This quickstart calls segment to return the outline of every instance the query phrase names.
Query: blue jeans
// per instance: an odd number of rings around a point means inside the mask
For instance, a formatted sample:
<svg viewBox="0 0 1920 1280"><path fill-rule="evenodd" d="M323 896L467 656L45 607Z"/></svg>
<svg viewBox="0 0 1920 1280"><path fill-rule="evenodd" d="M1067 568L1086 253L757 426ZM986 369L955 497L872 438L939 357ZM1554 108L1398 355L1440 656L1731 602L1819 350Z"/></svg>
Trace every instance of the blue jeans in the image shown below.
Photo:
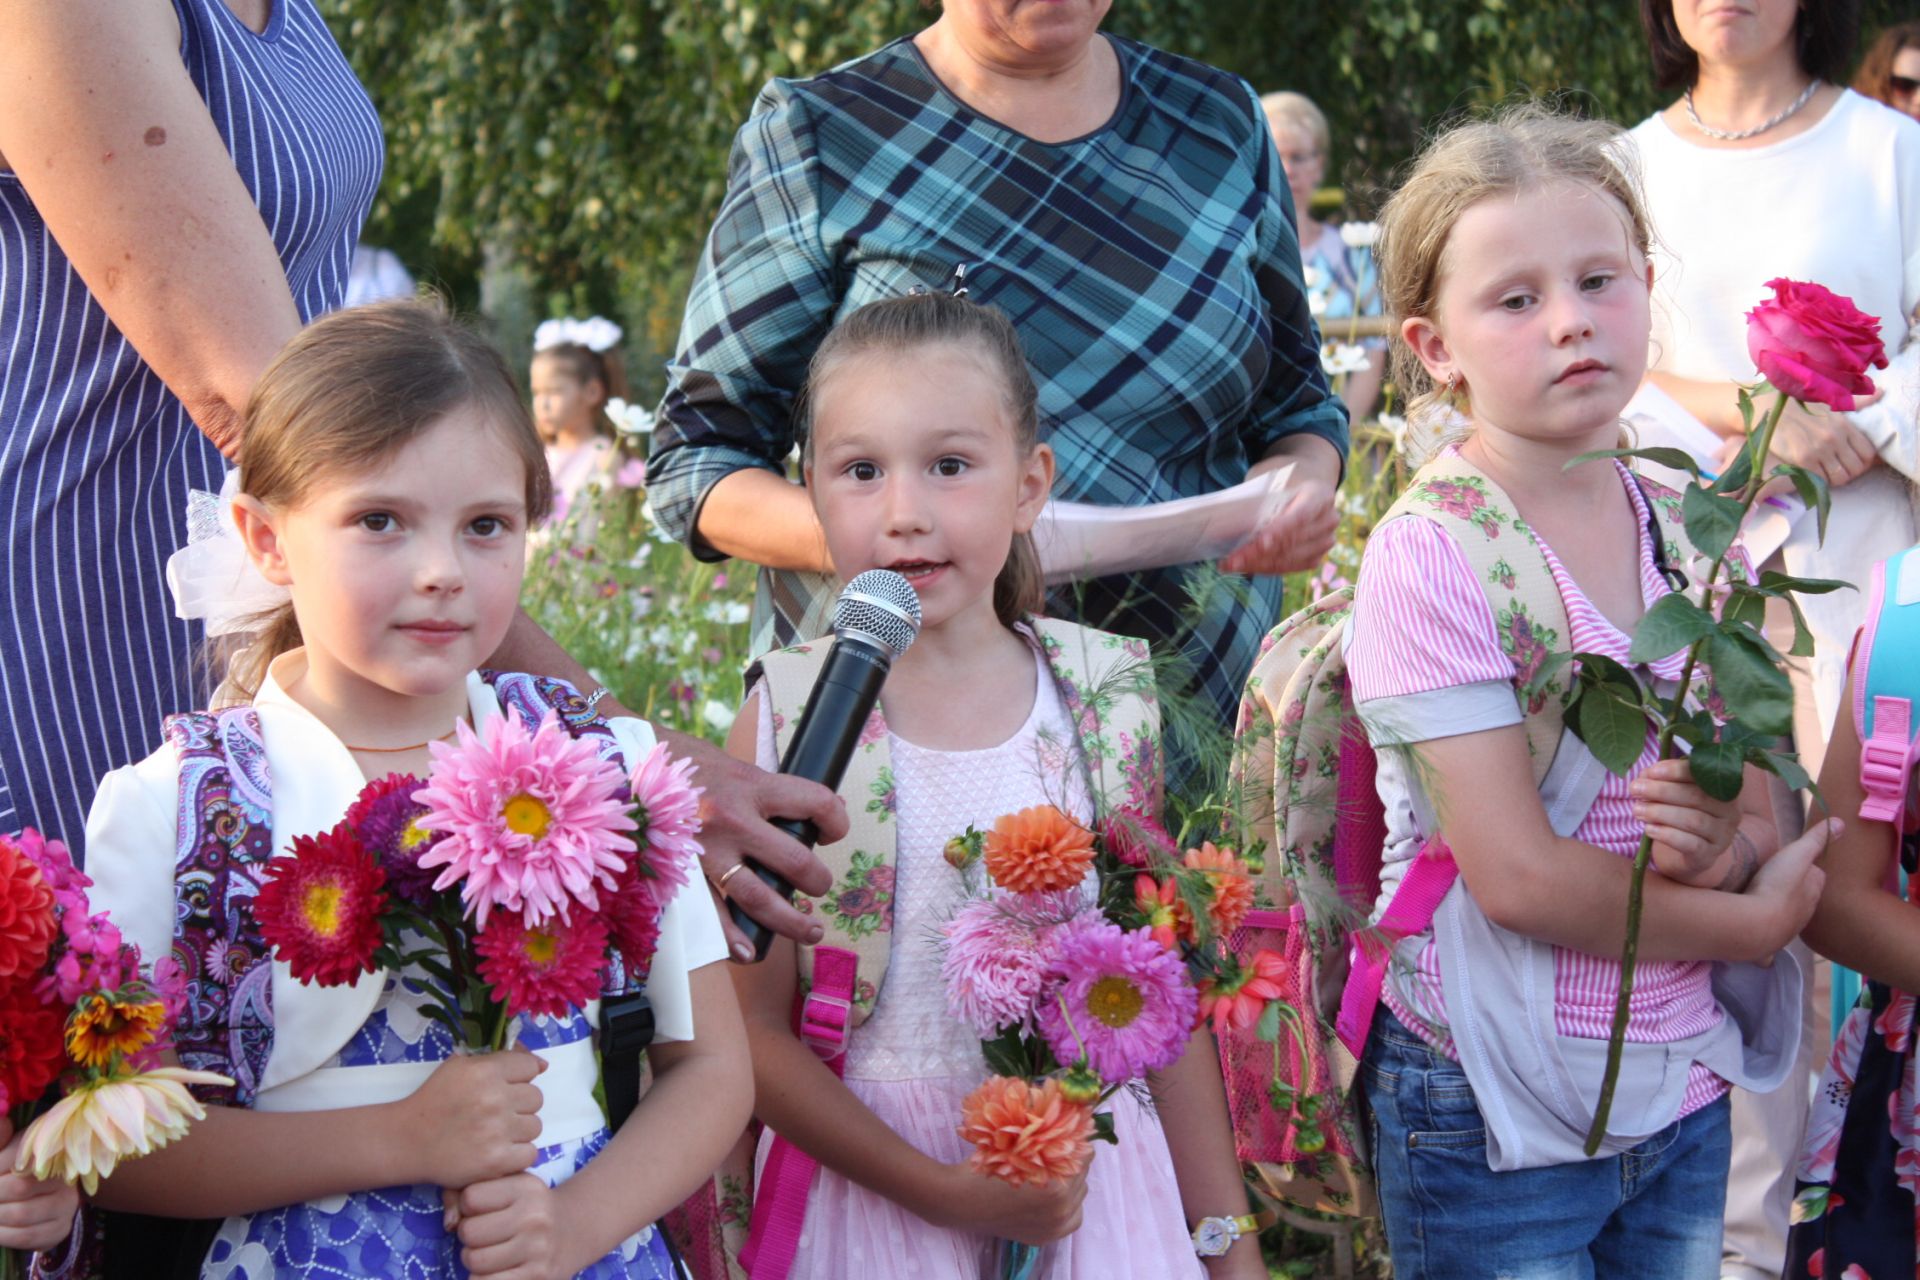
<svg viewBox="0 0 1920 1280"><path fill-rule="evenodd" d="M1462 1067L1421 1042L1382 1006L1372 1027L1360 1076L1368 1109L1378 1188L1396 1280L1606 1280L1611 1277L1710 1280L1720 1274L1723 1209L1730 1154L1729 1104L1725 1096L1620 1155L1555 1166L1494 1173L1488 1165L1484 1123Z"/></svg>

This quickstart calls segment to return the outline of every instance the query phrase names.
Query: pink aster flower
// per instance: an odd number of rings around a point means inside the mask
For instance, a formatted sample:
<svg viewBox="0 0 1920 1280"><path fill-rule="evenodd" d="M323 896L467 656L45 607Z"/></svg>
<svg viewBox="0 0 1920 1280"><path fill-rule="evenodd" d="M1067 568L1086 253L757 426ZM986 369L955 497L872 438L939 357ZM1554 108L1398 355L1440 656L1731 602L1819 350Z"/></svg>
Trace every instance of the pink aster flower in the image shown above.
<svg viewBox="0 0 1920 1280"><path fill-rule="evenodd" d="M1008 1027L1029 1028L1036 1003L1046 985L1051 955L1047 937L1053 927L1020 910L1018 899L984 898L968 902L945 927L948 945L942 964L948 1007L983 1040L993 1039Z"/></svg>
<svg viewBox="0 0 1920 1280"><path fill-rule="evenodd" d="M1038 1006L1038 1028L1059 1061L1070 1062L1084 1056L1103 1079L1113 1084L1134 1079L1146 1072L1168 1066L1180 1057L1195 1019L1197 998L1178 957L1156 943L1148 929L1124 931L1107 920L1082 918L1069 923L1054 934L1051 976L1060 982L1055 998Z"/></svg>
<svg viewBox="0 0 1920 1280"><path fill-rule="evenodd" d="M555 914L566 919L574 902L594 912L600 909L598 889L615 887L615 878L636 846L624 833L636 828L625 802L625 781L617 766L600 758L590 740L573 738L550 711L533 730L512 710L477 733L461 722L456 745L433 744L434 767L428 785L414 796L429 807L419 826L448 833L419 856L421 868L443 867L433 886L436 891L459 885L462 902L483 929L494 906L519 911L529 925L539 925Z"/></svg>
<svg viewBox="0 0 1920 1280"><path fill-rule="evenodd" d="M492 987L494 1000L504 1003L510 1017L530 1014L560 1017L600 996L609 930L601 916L582 912L569 921L555 914L538 925L526 923L518 912L508 909L497 912L475 938L478 973Z"/></svg>
<svg viewBox="0 0 1920 1280"><path fill-rule="evenodd" d="M664 743L657 743L634 769L630 782L638 829L636 833L644 874L661 883L660 902L670 900L673 891L688 881L690 863L701 853L699 798L704 790L691 784L692 761L672 756Z"/></svg>

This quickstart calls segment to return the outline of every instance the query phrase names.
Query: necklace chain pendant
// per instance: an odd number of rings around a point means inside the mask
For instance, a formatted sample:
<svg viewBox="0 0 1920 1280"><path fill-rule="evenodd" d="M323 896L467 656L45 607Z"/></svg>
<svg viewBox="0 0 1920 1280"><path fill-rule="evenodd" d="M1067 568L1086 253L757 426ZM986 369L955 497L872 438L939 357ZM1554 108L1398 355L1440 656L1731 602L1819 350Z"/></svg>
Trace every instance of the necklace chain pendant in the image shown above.
<svg viewBox="0 0 1920 1280"><path fill-rule="evenodd" d="M1685 112L1692 126L1702 134L1721 141L1742 141L1761 135L1776 127L1803 109L1821 84L1822 80L1814 79L1790 105L1760 125L1741 131L1725 131L1706 125L1697 113L1693 102L1691 86L1684 92L1683 99Z"/></svg>

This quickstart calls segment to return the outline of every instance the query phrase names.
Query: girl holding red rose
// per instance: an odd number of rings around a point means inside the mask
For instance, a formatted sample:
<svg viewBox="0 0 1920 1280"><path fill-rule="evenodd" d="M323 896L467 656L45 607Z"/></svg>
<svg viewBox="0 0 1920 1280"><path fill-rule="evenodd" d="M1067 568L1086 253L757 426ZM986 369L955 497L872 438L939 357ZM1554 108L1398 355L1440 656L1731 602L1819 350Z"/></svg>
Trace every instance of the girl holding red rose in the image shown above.
<svg viewBox="0 0 1920 1280"><path fill-rule="evenodd" d="M1566 727L1531 719L1552 712L1532 680L1550 651L1607 656L1649 685L1678 678L1685 654L1637 663L1628 640L1642 617L1675 589L1661 571L1686 534L1661 509L1671 499L1614 459L1581 457L1620 444L1620 413L1645 373L1652 233L1610 127L1525 109L1455 129L1431 146L1383 212L1379 250L1386 305L1400 326L1396 382L1411 393L1410 424L1468 427L1416 475L1408 491L1446 518L1413 510L1381 523L1367 542L1345 652L1354 707L1379 755L1378 790L1389 820L1378 912L1386 911L1426 847L1448 849L1459 874L1424 929L1396 941L1360 1068L1383 1220L1400 1280L1543 1274L1707 1280L1718 1275L1731 1081L1763 1087L1787 1067L1768 1035L1794 1039L1798 966L1758 969L1799 932L1819 892L1812 836L1780 851L1757 794L1726 804L1705 795L1684 760L1660 760L1652 731L1625 777L1605 771ZM1597 1158L1584 1152L1613 1018L1633 857L1646 834L1653 842L1619 1088ZM1754 1014L1756 988L1785 1008L1785 1027ZM1719 971L1732 970L1750 999L1723 998ZM1501 586L1522 571L1542 582L1539 595ZM1459 517L1461 488L1476 492L1470 522Z"/></svg>

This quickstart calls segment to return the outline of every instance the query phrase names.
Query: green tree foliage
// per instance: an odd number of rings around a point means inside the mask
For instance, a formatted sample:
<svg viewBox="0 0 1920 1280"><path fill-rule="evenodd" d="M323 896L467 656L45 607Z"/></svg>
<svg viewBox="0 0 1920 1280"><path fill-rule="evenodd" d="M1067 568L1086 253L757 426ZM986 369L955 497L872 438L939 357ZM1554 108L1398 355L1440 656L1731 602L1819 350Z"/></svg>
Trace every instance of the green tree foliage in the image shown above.
<svg viewBox="0 0 1920 1280"><path fill-rule="evenodd" d="M509 262L524 270L536 313L598 311L627 319L629 359L642 400L659 389L658 360L672 345L686 282L724 188L729 141L769 77L810 75L926 25L936 14L930 0L460 0L442 4L319 0L320 7L373 96L388 130L388 172L366 239L391 248L469 305L478 301L482 262ZM1330 180L1343 181L1357 210L1370 211L1430 124L1458 110L1525 92L1571 92L1586 109L1631 123L1656 106L1634 4L1619 0L1572 4L1558 0L1118 0L1107 28L1238 72L1260 89L1299 88L1329 114L1336 140ZM1894 20L1895 0L1868 0L1865 31Z"/></svg>

